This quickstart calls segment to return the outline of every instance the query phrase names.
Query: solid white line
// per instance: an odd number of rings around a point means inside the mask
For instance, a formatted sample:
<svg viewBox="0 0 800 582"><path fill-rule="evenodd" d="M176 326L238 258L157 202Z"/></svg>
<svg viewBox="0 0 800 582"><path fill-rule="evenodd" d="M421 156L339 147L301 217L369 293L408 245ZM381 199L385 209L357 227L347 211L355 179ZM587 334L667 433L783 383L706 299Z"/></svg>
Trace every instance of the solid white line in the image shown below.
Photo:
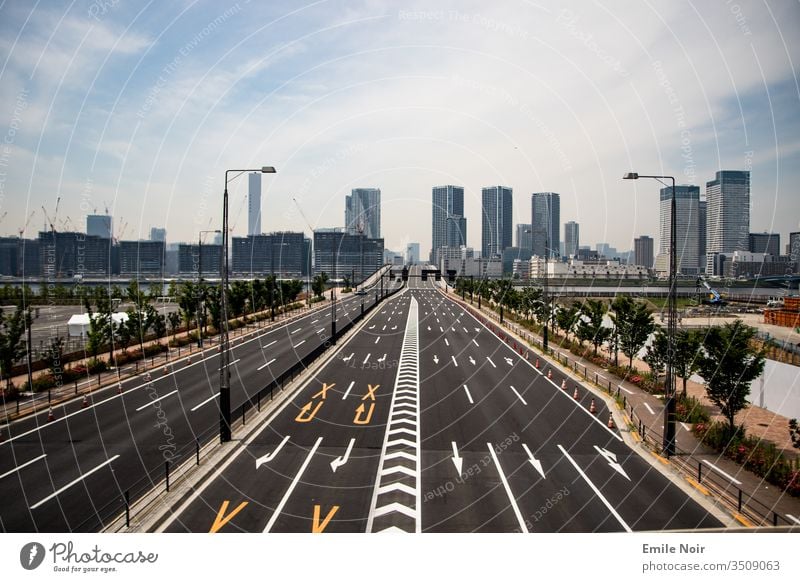
<svg viewBox="0 0 800 582"><path fill-rule="evenodd" d="M264 533L268 533L272 528L301 477L306 468L310 462L312 457L324 438L319 437L310 451L280 502L263 531Z"/></svg>
<svg viewBox="0 0 800 582"><path fill-rule="evenodd" d="M558 447L567 459L574 467L599 498L606 506L612 514L628 533L632 533L632 530L622 518L616 510L593 483L589 479L579 466L559 443Z"/></svg>
<svg viewBox="0 0 800 582"><path fill-rule="evenodd" d="M474 339L472 340L473 342L476 346L476 347L480 347L476 340Z"/></svg>
<svg viewBox="0 0 800 582"><path fill-rule="evenodd" d="M354 385L354 383L356 382L352 381L351 382L349 385L342 398L342 400L346 399Z"/></svg>
<svg viewBox="0 0 800 582"><path fill-rule="evenodd" d="M169 393L156 399L152 400L146 404L141 406L135 410L138 411L136 412L143 410L157 402L158 402L178 392L178 390L176 389Z"/></svg>
<svg viewBox="0 0 800 582"><path fill-rule="evenodd" d="M523 404L523 405L527 405L527 403L525 399L522 396L515 388L514 386L510 386L511 389Z"/></svg>
<svg viewBox="0 0 800 582"><path fill-rule="evenodd" d="M216 398L219 397L219 393L216 394L210 397L194 407L190 409L191 413L195 411Z"/></svg>
<svg viewBox="0 0 800 582"><path fill-rule="evenodd" d="M651 415L655 415L655 412L648 403L645 402L644 405Z"/></svg>
<svg viewBox="0 0 800 582"><path fill-rule="evenodd" d="M54 498L68 489L115 460L121 455L117 454L74 480L40 501L28 508L34 510L48 501Z"/></svg>
<svg viewBox="0 0 800 582"><path fill-rule="evenodd" d="M302 340L297 344L292 346L294 350L295 349L297 348L306 342L305 338L304 340Z"/></svg>
<svg viewBox="0 0 800 582"><path fill-rule="evenodd" d="M790 514L786 514L786 517L793 521L799 525L800 525L800 519Z"/></svg>
<svg viewBox="0 0 800 582"><path fill-rule="evenodd" d="M720 474L728 479L733 483L737 485L741 485L743 483L730 475L707 460L702 461L712 468Z"/></svg>
<svg viewBox="0 0 800 582"><path fill-rule="evenodd" d="M517 518L521 531L529 534L529 531L514 497L511 491L507 480L500 465L493 446L491 443L487 443L489 450L494 462L514 512Z"/></svg>
<svg viewBox="0 0 800 582"><path fill-rule="evenodd" d="M448 347L449 345L449 340L448 342L447 338L444 338L445 343Z"/></svg>
<svg viewBox="0 0 800 582"><path fill-rule="evenodd" d="M618 385L619 389L631 395L635 393L634 392L630 390L623 387L624 386Z"/></svg>
<svg viewBox="0 0 800 582"><path fill-rule="evenodd" d="M367 363L371 355L371 353L368 353L365 358L363 362L362 361L362 365Z"/></svg>
<svg viewBox="0 0 800 582"><path fill-rule="evenodd" d="M451 356L452 361L455 367L458 367L458 365L454 356Z"/></svg>
<svg viewBox="0 0 800 582"><path fill-rule="evenodd" d="M262 349L265 349L271 346L277 342L277 340L274 340L268 344L264 346L262 346Z"/></svg>
<svg viewBox="0 0 800 582"><path fill-rule="evenodd" d="M377 337L374 343L377 344L380 340L381 338L379 337L381 336Z"/></svg>
<svg viewBox="0 0 800 582"><path fill-rule="evenodd" d="M492 361L490 357L487 356L487 359L490 364L495 368L496 368L496 366L493 361Z"/></svg>
<svg viewBox="0 0 800 582"><path fill-rule="evenodd" d="M463 387L465 391L470 404L474 404L473 398L472 397L466 384Z"/></svg>
<svg viewBox="0 0 800 582"><path fill-rule="evenodd" d="M290 335L294 334L302 330L302 328L297 328L299 329L296 329L290 332Z"/></svg>
<svg viewBox="0 0 800 582"><path fill-rule="evenodd" d="M0 474L0 479L1 479L14 473L29 465L33 464L33 463L46 457L46 454L42 454L42 455L26 462L7 472L1 475Z"/></svg>
<svg viewBox="0 0 800 582"><path fill-rule="evenodd" d="M261 366L257 368L257 371L259 371L275 362L276 360L274 357L273 359L267 362Z"/></svg>

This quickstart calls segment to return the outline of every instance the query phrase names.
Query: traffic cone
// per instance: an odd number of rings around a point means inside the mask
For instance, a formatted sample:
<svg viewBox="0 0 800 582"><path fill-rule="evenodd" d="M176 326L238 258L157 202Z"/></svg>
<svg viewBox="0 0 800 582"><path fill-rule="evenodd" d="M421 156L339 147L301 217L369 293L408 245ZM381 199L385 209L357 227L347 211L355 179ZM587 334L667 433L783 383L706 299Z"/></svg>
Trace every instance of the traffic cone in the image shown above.
<svg viewBox="0 0 800 582"><path fill-rule="evenodd" d="M164 374L166 375L170 373L170 367L169 365L165 365L163 369L164 369Z"/></svg>
<svg viewBox="0 0 800 582"><path fill-rule="evenodd" d="M150 373L151 372L146 372L148 373L144 375L144 379L148 381L149 382L151 378ZM120 389L122 389L122 386L120 386Z"/></svg>
<svg viewBox="0 0 800 582"><path fill-rule="evenodd" d="M547 374L548 379L552 379L552 370L548 370L548 376Z"/></svg>
<svg viewBox="0 0 800 582"><path fill-rule="evenodd" d="M118 386L118 394L122 394L123 392L123 387L121 383Z"/></svg>
<svg viewBox="0 0 800 582"><path fill-rule="evenodd" d="M608 428L612 429L615 428L615 424L613 420L613 417L610 412L609 416L608 425L607 423Z"/></svg>
<svg viewBox="0 0 800 582"><path fill-rule="evenodd" d="M595 403L595 400L592 398L589 410L591 414L596 414L597 411Z"/></svg>
<svg viewBox="0 0 800 582"><path fill-rule="evenodd" d="M539 359L537 357L535 364L536 369L539 369L540 367Z"/></svg>
<svg viewBox="0 0 800 582"><path fill-rule="evenodd" d="M567 389L567 385L566 380L565 378L562 382L561 386L562 390L566 391Z"/></svg>
<svg viewBox="0 0 800 582"><path fill-rule="evenodd" d="M54 413L52 407L50 407L48 411L48 413L47 422L51 422L55 420L55 419Z"/></svg>
<svg viewBox="0 0 800 582"><path fill-rule="evenodd" d="M82 402L82 408L87 408L89 405L88 399L86 395L84 395Z"/></svg>
<svg viewBox="0 0 800 582"><path fill-rule="evenodd" d="M579 400L580 396L579 395L578 388L576 387L573 394L573 398L576 400Z"/></svg>
<svg viewBox="0 0 800 582"><path fill-rule="evenodd" d="M191 356L187 358L187 364L191 364L192 363L192 359Z"/></svg>

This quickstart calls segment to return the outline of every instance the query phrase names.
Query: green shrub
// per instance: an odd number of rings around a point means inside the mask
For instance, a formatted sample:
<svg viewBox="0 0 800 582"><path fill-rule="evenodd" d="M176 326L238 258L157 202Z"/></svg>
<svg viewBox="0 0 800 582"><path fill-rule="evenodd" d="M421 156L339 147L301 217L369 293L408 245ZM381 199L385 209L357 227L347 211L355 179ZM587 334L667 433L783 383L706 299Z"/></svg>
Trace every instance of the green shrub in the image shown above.
<svg viewBox="0 0 800 582"><path fill-rule="evenodd" d="M683 397L679 395L676 401L676 416L678 421L691 424L702 423L708 423L710 420L710 416L705 406L701 404L699 400L691 396Z"/></svg>
<svg viewBox="0 0 800 582"><path fill-rule="evenodd" d="M108 366L106 361L98 359L90 359L88 363L88 372L91 374L98 374L104 372L108 370Z"/></svg>

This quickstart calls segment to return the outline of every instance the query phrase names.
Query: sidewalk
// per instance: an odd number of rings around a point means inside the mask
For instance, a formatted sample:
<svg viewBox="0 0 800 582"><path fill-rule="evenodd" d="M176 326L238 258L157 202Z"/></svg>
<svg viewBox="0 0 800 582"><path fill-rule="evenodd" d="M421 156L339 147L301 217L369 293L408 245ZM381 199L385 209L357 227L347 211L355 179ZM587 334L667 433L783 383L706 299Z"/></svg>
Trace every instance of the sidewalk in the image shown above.
<svg viewBox="0 0 800 582"><path fill-rule="evenodd" d="M765 525L800 525L800 498L793 497L739 465L713 451L699 442L688 425L678 423L676 441L680 454L668 460L658 454L664 427L663 418L664 404L660 398L644 391L634 384L620 380L605 369L551 344L548 353L575 375L582 375L587 386L604 397L620 395L618 399L629 423L627 429L639 444L643 454L655 454L661 462L673 472L682 471L682 476L703 494L713 498L724 498L727 510L745 527ZM541 339L528 330L506 319L501 325L498 314L484 305L478 311L476 299L472 304L448 288L447 296L504 329L504 333L516 341L541 351ZM764 439L774 434L777 438L781 417L763 409L751 405L737 420L755 424L762 432L756 433L754 426L751 434L763 434ZM687 388L689 394L699 397L703 387L691 381Z"/></svg>

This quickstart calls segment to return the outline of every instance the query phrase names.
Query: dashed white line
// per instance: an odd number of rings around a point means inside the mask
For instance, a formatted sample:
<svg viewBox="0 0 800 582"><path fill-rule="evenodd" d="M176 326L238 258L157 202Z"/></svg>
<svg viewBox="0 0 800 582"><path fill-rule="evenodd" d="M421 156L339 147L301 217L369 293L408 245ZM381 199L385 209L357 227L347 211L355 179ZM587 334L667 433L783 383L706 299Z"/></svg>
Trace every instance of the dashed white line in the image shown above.
<svg viewBox="0 0 800 582"><path fill-rule="evenodd" d="M342 397L342 400L346 399L349 394L355 383L356 382L352 381L351 382L345 392Z"/></svg>
<svg viewBox="0 0 800 582"><path fill-rule="evenodd" d="M444 337L444 341L447 346L449 346L449 342L446 337L445 339Z"/></svg>
<svg viewBox="0 0 800 582"><path fill-rule="evenodd" d="M5 473L0 475L0 479L10 475L22 469L27 466L32 464L46 457L46 454L39 455L40 456L28 461Z"/></svg>
<svg viewBox="0 0 800 582"><path fill-rule="evenodd" d="M529 530L524 519L523 518L514 496L510 489L510 487L503 471L500 465L493 446L491 443L487 443L487 445L504 487L520 527L520 530L529 534Z"/></svg>
<svg viewBox="0 0 800 582"><path fill-rule="evenodd" d="M527 405L526 401L522 396L515 388L514 386L510 386L510 388L521 402L524 404L522 405Z"/></svg>
<svg viewBox="0 0 800 582"><path fill-rule="evenodd" d="M206 404L210 402L216 398L219 397L219 393L216 394L208 398L197 405L190 409L191 413L197 410Z"/></svg>
<svg viewBox="0 0 800 582"><path fill-rule="evenodd" d="M457 361L456 361L455 357L451 355L451 358L453 363L455 367L458 367Z"/></svg>
<svg viewBox="0 0 800 582"><path fill-rule="evenodd" d="M362 365L363 364L366 364L369 359L371 355L371 353L368 353L363 361Z"/></svg>
<svg viewBox="0 0 800 582"><path fill-rule="evenodd" d="M177 389L149 402L147 404L143 405L136 409L137 412L143 410L157 402L158 402L178 392L178 390Z"/></svg>
<svg viewBox="0 0 800 582"><path fill-rule="evenodd" d="M262 346L262 349L265 349L271 346L277 342L277 340L273 340L273 341L266 345Z"/></svg>
<svg viewBox="0 0 800 582"><path fill-rule="evenodd" d="M490 364L495 368L497 367L491 359L491 358L487 356L487 359Z"/></svg>
<svg viewBox="0 0 800 582"><path fill-rule="evenodd" d="M476 347L480 347L479 346L478 342L474 339L472 340L473 342L476 346Z"/></svg>
<svg viewBox="0 0 800 582"><path fill-rule="evenodd" d="M304 340L302 340L297 344L292 346L294 350L295 349L297 348L306 342L305 338Z"/></svg>
<svg viewBox="0 0 800 582"><path fill-rule="evenodd" d="M376 344L380 341L381 337L379 337L381 336L377 337L374 343Z"/></svg>
<svg viewBox="0 0 800 582"><path fill-rule="evenodd" d="M276 360L274 357L273 359L267 362L261 366L257 368L257 371L259 371L275 362Z"/></svg>
<svg viewBox="0 0 800 582"><path fill-rule="evenodd" d="M474 404L474 402L467 385L464 385L463 387L466 393L466 395L470 403L470 404Z"/></svg>
<svg viewBox="0 0 800 582"><path fill-rule="evenodd" d="M302 328L298 328L290 332L290 335L292 335L302 330Z"/></svg>
<svg viewBox="0 0 800 582"><path fill-rule="evenodd" d="M737 485L741 485L743 483L721 469L709 461L704 459L702 462L709 466L721 475L727 478L733 483Z"/></svg>
<svg viewBox="0 0 800 582"><path fill-rule="evenodd" d="M39 507L48 501L56 497L68 489L115 460L121 456L117 454L74 480L30 507L29 509L33 510Z"/></svg>
<svg viewBox="0 0 800 582"><path fill-rule="evenodd" d="M645 408L646 408L651 415L655 415L655 412L647 402L643 403Z"/></svg>

